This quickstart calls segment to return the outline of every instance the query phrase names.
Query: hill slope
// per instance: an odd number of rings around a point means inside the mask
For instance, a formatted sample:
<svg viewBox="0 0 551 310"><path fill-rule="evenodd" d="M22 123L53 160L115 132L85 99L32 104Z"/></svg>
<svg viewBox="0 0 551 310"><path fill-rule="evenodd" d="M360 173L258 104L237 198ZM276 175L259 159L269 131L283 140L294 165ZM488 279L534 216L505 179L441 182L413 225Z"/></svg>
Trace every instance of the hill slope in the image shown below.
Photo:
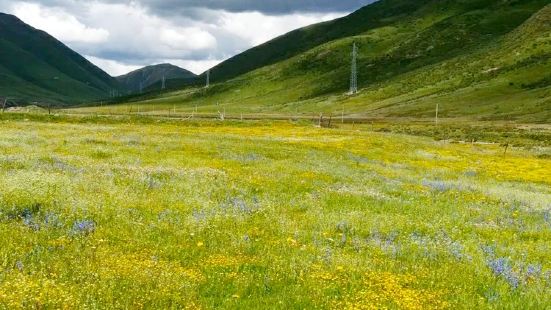
<svg viewBox="0 0 551 310"><path fill-rule="evenodd" d="M227 60L211 69L211 77L217 81L223 81L251 71L295 56L319 45L340 38L356 35L371 29L388 25L425 5L430 0L418 0L414 1L402 0L381 0L363 8L345 17L295 30L263 44L246 51Z"/></svg>
<svg viewBox="0 0 551 310"><path fill-rule="evenodd" d="M0 97L8 97L20 101L33 101L59 103L75 103L107 97L112 89L119 89L119 85L116 80L75 52L45 32L35 29L24 23L16 17L11 15L0 13Z"/></svg>
<svg viewBox="0 0 551 310"><path fill-rule="evenodd" d="M145 67L121 76L117 77L117 80L129 91L133 93L146 89L160 82L164 75L166 81L175 80L193 80L196 76L194 73L176 66L169 64L159 64Z"/></svg>
<svg viewBox="0 0 551 310"><path fill-rule="evenodd" d="M347 25L343 31L331 30L343 36L318 45L316 38L310 43L300 43L309 50L303 51L295 45L279 61L263 66L258 61L255 65L261 67L209 88L170 93L144 103L156 105L168 105L177 104L192 109L197 105L205 111L217 111L221 103L228 111L247 112L318 113L341 113L344 107L346 114L366 116L397 116L428 117L433 115L436 103L441 104L443 117L470 117L544 122L551 120L551 90L548 80L551 67L550 7L547 0L503 0L421 1L383 0L335 22L312 26L296 31L221 64L213 70L214 81L222 68L229 67L238 59L265 49L285 51L285 44L279 46L276 42L285 42L299 33L311 37L324 36L318 31L329 31L326 25ZM353 96L346 95L349 85L351 45L355 41L360 49L358 61L360 94ZM372 16L371 20L362 22L361 16Z"/></svg>

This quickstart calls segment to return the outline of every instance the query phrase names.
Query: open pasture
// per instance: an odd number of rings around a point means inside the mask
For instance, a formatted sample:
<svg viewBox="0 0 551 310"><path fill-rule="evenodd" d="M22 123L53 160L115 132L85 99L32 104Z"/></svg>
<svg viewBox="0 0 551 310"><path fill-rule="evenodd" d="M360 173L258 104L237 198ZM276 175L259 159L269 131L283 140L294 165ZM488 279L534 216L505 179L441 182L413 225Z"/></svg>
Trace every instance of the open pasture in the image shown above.
<svg viewBox="0 0 551 310"><path fill-rule="evenodd" d="M498 144L454 144L429 138L371 131L365 127L330 129L286 122L153 121L134 118L91 120L62 117L56 119L0 119L0 308L128 308L133 309L152 308L401 309L542 309L551 307L551 159L539 149L504 148Z"/></svg>

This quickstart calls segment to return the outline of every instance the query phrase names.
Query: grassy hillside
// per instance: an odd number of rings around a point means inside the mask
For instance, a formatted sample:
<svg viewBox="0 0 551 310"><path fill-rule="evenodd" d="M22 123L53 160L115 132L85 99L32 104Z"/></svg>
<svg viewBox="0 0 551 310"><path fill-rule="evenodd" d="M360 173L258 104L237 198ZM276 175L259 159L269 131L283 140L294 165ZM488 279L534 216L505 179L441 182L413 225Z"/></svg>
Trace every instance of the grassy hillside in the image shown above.
<svg viewBox="0 0 551 310"><path fill-rule="evenodd" d="M133 93L140 92L140 90L145 90L153 88L154 85L159 87L155 89L160 89L163 77L166 79L165 86L171 86L175 84L183 85L173 80L182 81L180 80L188 81L193 80L196 76L194 73L179 67L169 64L160 64L145 67L121 76L117 77L117 79L125 88L128 92Z"/></svg>
<svg viewBox="0 0 551 310"><path fill-rule="evenodd" d="M356 35L371 29L388 25L417 10L430 1L426 0L413 1L403 0L382 0L361 9L346 17L298 29L261 45L246 51L214 67L211 71L211 76L213 80L223 81L262 67L293 57L321 44L345 37Z"/></svg>
<svg viewBox="0 0 551 310"><path fill-rule="evenodd" d="M27 25L14 16L0 13L0 97L8 97L18 101L32 101L58 103L73 103L106 97L112 89L119 89L120 86L116 80L81 56L46 33L35 29Z"/></svg>
<svg viewBox="0 0 551 310"><path fill-rule="evenodd" d="M145 105L162 109L175 105L184 110L191 110L198 106L204 111L218 111L222 106L228 111L243 112L320 113L342 113L343 108L347 115L370 116L401 116L426 117L433 116L436 104L440 104L442 117L471 117L495 119L515 119L520 121L545 122L550 120L551 100L550 73L551 41L550 33L551 9L543 0L514 1L488 0L442 1L410 1L386 0L366 7L343 19L298 30L228 61L213 70L213 77L222 68L235 64L236 59L271 49L285 49L290 46L277 44L301 34L313 37L324 34L336 33L339 25L344 25L337 38L313 47L319 40L314 38L301 48L290 48L289 53L299 53L287 59L268 65L205 89L188 89L141 101ZM346 95L349 85L350 52L353 41L359 45L360 51L358 63L360 93L354 97ZM370 15L378 18L367 19Z"/></svg>

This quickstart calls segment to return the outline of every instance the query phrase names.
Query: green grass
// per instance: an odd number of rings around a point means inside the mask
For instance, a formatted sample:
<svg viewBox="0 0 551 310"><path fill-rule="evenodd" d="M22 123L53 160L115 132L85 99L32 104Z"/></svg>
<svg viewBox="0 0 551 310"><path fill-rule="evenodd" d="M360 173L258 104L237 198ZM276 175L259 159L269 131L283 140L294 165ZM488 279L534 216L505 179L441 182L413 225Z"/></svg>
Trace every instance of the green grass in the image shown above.
<svg viewBox="0 0 551 310"><path fill-rule="evenodd" d="M264 308L287 309L321 308L462 309L543 309L551 307L551 252L551 176L548 146L533 142L533 148L510 148L506 154L499 144L456 144L431 138L371 131L371 125L348 125L338 129L317 128L306 123L272 122L169 121L151 118L74 117L6 113L0 121L0 308ZM412 124L412 130L427 131L429 127ZM468 126L449 131L470 132Z"/></svg>

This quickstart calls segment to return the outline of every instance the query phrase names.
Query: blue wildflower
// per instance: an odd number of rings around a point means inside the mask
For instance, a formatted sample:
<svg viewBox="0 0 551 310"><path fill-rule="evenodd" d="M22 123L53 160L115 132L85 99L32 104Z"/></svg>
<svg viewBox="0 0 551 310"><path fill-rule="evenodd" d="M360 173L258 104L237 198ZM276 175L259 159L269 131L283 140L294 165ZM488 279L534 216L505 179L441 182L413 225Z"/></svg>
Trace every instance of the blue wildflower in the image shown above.
<svg viewBox="0 0 551 310"><path fill-rule="evenodd" d="M542 265L538 264L531 264L527 266L526 271L526 276L527 278L531 278L533 279L538 278L541 276L543 268L542 269Z"/></svg>
<svg viewBox="0 0 551 310"><path fill-rule="evenodd" d="M487 256L491 257L495 257L495 247L493 246L484 245L481 247L483 251Z"/></svg>
<svg viewBox="0 0 551 310"><path fill-rule="evenodd" d="M551 229L551 210L547 210L544 214L544 220L550 227Z"/></svg>
<svg viewBox="0 0 551 310"><path fill-rule="evenodd" d="M465 258L463 245L456 241L454 241L449 244L449 249L451 254L458 260Z"/></svg>
<svg viewBox="0 0 551 310"><path fill-rule="evenodd" d="M23 224L33 230L36 231L40 230L40 225L37 223L35 221L32 215L27 215L23 217Z"/></svg>
<svg viewBox="0 0 551 310"><path fill-rule="evenodd" d="M453 186L443 181L436 181L424 180L422 184L426 187L428 187L436 191L443 192L449 191L449 190L453 189Z"/></svg>
<svg viewBox="0 0 551 310"><path fill-rule="evenodd" d="M83 221L78 221L73 224L72 232L75 234L81 234L86 235L90 234L94 232L96 228L96 225L94 221L90 220L81 220Z"/></svg>
<svg viewBox="0 0 551 310"><path fill-rule="evenodd" d="M63 226L63 225L58 215L54 213L50 212L48 212L45 216L43 222L44 220L44 224L51 227L59 227Z"/></svg>
<svg viewBox="0 0 551 310"><path fill-rule="evenodd" d="M518 288L519 284L520 284L520 280L518 276L514 271L507 258L498 258L496 259L491 259L488 263L489 267L495 275L504 279L514 289Z"/></svg>

